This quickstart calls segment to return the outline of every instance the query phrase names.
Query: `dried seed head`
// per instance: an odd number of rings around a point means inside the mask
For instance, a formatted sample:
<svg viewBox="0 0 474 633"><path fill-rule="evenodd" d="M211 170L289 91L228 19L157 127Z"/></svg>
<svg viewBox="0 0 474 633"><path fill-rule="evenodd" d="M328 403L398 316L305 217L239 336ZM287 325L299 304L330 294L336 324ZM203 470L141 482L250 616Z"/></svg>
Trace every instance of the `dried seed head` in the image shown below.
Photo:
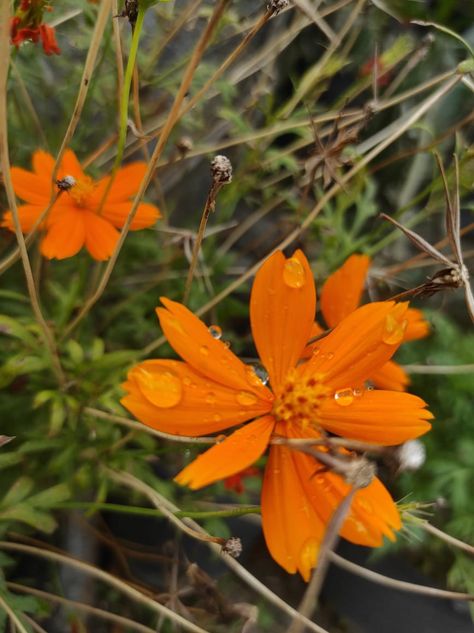
<svg viewBox="0 0 474 633"><path fill-rule="evenodd" d="M236 537L231 537L227 539L223 547L223 551L229 555L234 558L238 558L242 551L242 544L240 538Z"/></svg>
<svg viewBox="0 0 474 633"><path fill-rule="evenodd" d="M267 2L267 11L271 11L273 15L276 15L284 9L288 7L290 5L290 1L288 0L271 0Z"/></svg>
<svg viewBox="0 0 474 633"><path fill-rule="evenodd" d="M426 456L426 451L424 445L418 440L411 440L404 443L396 449L395 454L399 463L399 471L416 471L424 464Z"/></svg>
<svg viewBox="0 0 474 633"><path fill-rule="evenodd" d="M364 458L356 458L345 464L343 473L340 473L348 483L359 489L367 487L372 481L376 473L376 466L371 462Z"/></svg>
<svg viewBox="0 0 474 633"><path fill-rule="evenodd" d="M211 163L211 173L214 183L225 184L229 184L232 180L232 165L230 161L226 156L222 155L218 155L214 157Z"/></svg>
<svg viewBox="0 0 474 633"><path fill-rule="evenodd" d="M71 189L76 183L76 179L72 176L67 174L64 178L56 180L56 184L58 188L62 191L67 191Z"/></svg>
<svg viewBox="0 0 474 633"><path fill-rule="evenodd" d="M176 146L180 153L184 155L186 154L193 149L193 141L191 137L187 136L182 136L177 140L176 145Z"/></svg>

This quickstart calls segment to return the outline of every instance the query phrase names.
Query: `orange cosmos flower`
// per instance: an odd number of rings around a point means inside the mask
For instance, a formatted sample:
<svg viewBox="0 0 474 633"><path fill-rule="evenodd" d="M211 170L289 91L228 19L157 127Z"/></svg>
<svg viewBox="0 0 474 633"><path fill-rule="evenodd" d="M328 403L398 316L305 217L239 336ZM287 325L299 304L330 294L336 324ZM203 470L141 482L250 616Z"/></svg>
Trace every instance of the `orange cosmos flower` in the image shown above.
<svg viewBox="0 0 474 633"><path fill-rule="evenodd" d="M360 305L368 270L371 262L369 256L356 254L349 257L341 267L329 276L321 291L321 311L327 325L332 328L337 325ZM389 361L382 367L378 368L369 378L378 388L399 391L404 391L411 380L400 365L393 361ZM420 310L409 308L406 312L405 316L407 323L402 342L423 338L429 334L429 325ZM323 333L325 331L315 322L311 334L312 338ZM313 352L319 343L317 342L307 347L306 354Z"/></svg>
<svg viewBox="0 0 474 633"><path fill-rule="evenodd" d="M118 171L100 212L101 202L110 177L105 177L96 182L84 173L73 150L66 150L58 172L58 185L62 192L52 208L42 227L45 232L41 245L41 253L48 258L64 259L75 255L85 246L92 257L98 261L108 259L113 252L119 236L118 229L123 227L131 207L131 199L136 193L146 170L146 164L142 162L130 163ZM33 172L12 166L11 175L16 195L27 203L17 208L23 233L31 231L35 223L49 203L51 191L52 174L55 161L52 155L42 150L36 150L33 155ZM141 203L131 224L131 231L151 227L161 215L157 207L147 203ZM12 213L7 211L0 225L14 231Z"/></svg>
<svg viewBox="0 0 474 633"><path fill-rule="evenodd" d="M164 298L157 311L161 326L171 346L184 360L148 360L132 368L123 387L128 393L122 400L123 405L145 424L169 433L193 436L219 432L237 425L241 426L201 455L176 477L176 481L196 489L241 472L262 456L274 434L287 438L319 438L322 430L347 437L385 445L395 445L429 431L432 416L420 398L403 392L363 390L364 381L387 362L403 340L407 305L390 302L373 303L355 310L319 343L318 351L305 363L299 362L313 327L316 302L316 292L308 262L300 250L288 259L278 251L266 261L256 275L250 302L251 327L260 358L268 373L271 389L263 384L252 367L244 364L220 340L216 340L206 326L183 305ZM351 488L339 475L326 470L311 456L274 443L270 448L263 481L261 508L264 535L272 557L291 574L298 570L307 581L317 559L318 549L331 516ZM375 478L369 486L356 492L349 514L340 534L354 543L375 547L401 527L399 511L382 483Z"/></svg>

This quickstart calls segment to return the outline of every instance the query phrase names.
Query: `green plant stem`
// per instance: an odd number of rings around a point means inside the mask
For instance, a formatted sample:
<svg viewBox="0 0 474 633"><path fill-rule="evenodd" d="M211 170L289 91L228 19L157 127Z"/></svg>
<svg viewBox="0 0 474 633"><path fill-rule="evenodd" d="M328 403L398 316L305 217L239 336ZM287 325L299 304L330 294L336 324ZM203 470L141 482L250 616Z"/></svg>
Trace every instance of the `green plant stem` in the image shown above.
<svg viewBox="0 0 474 633"><path fill-rule="evenodd" d="M157 517L166 516L158 509L109 503L79 502L63 502L54 505L53 507L59 509L71 509L100 510L110 512L143 516L152 516ZM247 514L260 514L260 506L248 506L250 507L234 508L225 510L205 511L176 511L175 516L179 518L207 519L214 518L226 518L230 517L243 516Z"/></svg>
<svg viewBox="0 0 474 633"><path fill-rule="evenodd" d="M28 633L27 629L23 625L14 611L0 594L0 608L2 608L8 616L10 620L14 626L16 631L19 633Z"/></svg>
<svg viewBox="0 0 474 633"><path fill-rule="evenodd" d="M143 28L144 18L146 10L140 3L139 5L137 18L133 30L131 44L120 97L119 128L119 134L117 144L117 152L109 180L103 194L100 207L104 204L117 173L121 165L125 148L128 124L128 112L132 80L138 51L140 38Z"/></svg>

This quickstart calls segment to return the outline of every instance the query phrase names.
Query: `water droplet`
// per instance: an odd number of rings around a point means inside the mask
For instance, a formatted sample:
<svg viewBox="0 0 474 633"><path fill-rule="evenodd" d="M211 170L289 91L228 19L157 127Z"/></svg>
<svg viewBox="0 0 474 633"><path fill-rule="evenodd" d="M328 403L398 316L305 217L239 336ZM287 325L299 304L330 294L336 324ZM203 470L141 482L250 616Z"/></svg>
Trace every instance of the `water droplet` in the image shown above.
<svg viewBox="0 0 474 633"><path fill-rule="evenodd" d="M213 417L213 421L216 422L220 422L221 420L221 416L218 414L214 414Z"/></svg>
<svg viewBox="0 0 474 633"><path fill-rule="evenodd" d="M338 405L343 407L348 406L354 401L354 396L352 388L346 388L336 391L334 397L335 400Z"/></svg>
<svg viewBox="0 0 474 633"><path fill-rule="evenodd" d="M182 381L185 386L190 386L192 385L192 381L188 376L184 376L186 377L183 377Z"/></svg>
<svg viewBox="0 0 474 633"><path fill-rule="evenodd" d="M317 484L320 485L324 484L326 481L325 477L321 475L319 475L314 478L314 479Z"/></svg>
<svg viewBox="0 0 474 633"><path fill-rule="evenodd" d="M246 374L248 381L250 385L258 387L262 385L266 385L268 383L269 377L267 372L263 366L259 364L251 364L246 369Z"/></svg>
<svg viewBox="0 0 474 633"><path fill-rule="evenodd" d="M205 401L206 403L211 405L216 403L216 398L215 393L211 392L208 392L205 397Z"/></svg>
<svg viewBox="0 0 474 633"><path fill-rule="evenodd" d="M229 349L231 346L231 342L229 340L226 340L222 342L224 343L225 347Z"/></svg>
<svg viewBox="0 0 474 633"><path fill-rule="evenodd" d="M256 396L253 393L245 391L241 391L236 395L236 399L239 404L245 406L251 406L256 404L258 400Z"/></svg>
<svg viewBox="0 0 474 633"><path fill-rule="evenodd" d="M183 393L182 382L178 375L166 368L160 368L154 367L152 372L141 366L136 376L139 388L144 397L150 402L156 406L162 408L170 408L175 406L181 401Z"/></svg>
<svg viewBox="0 0 474 633"><path fill-rule="evenodd" d="M217 340L221 339L222 335L222 329L217 325L211 325L208 329L209 332L213 338Z"/></svg>
<svg viewBox="0 0 474 633"><path fill-rule="evenodd" d="M332 360L334 357L334 353L332 352L328 352L326 355L326 359L328 360Z"/></svg>
<svg viewBox="0 0 474 633"><path fill-rule="evenodd" d="M318 347L314 347L312 351L312 356L315 357L319 355L320 353L320 348Z"/></svg>
<svg viewBox="0 0 474 633"><path fill-rule="evenodd" d="M304 286L306 282L306 272L304 268L302 263L296 257L292 257L285 261L283 272L283 279L286 284L287 285L292 288L300 288Z"/></svg>
<svg viewBox="0 0 474 633"><path fill-rule="evenodd" d="M209 349L206 345L202 345L199 350L201 354L201 355L206 356L210 355L209 354Z"/></svg>
<svg viewBox="0 0 474 633"><path fill-rule="evenodd" d="M400 321L395 318L391 312L386 317L384 327L384 331L382 337L383 342L390 345L394 345L399 343L403 340L408 322L407 320Z"/></svg>
<svg viewBox="0 0 474 633"><path fill-rule="evenodd" d="M364 392L364 389L360 388L357 388L353 389L353 395L357 398L362 396Z"/></svg>

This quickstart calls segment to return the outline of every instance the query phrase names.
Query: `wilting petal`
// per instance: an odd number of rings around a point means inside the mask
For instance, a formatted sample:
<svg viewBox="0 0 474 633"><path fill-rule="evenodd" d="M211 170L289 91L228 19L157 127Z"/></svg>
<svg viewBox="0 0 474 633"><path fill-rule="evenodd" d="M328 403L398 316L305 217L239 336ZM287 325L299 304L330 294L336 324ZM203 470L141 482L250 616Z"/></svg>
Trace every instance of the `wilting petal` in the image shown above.
<svg viewBox="0 0 474 633"><path fill-rule="evenodd" d="M273 397L271 393L256 376L252 368L245 365L226 346L223 342L212 337L207 326L182 304L163 298L162 302L166 308L157 308L157 313L165 335L173 349L196 370L205 376L224 386L236 390L240 393L240 400L252 402L258 407L261 414L266 413L270 410Z"/></svg>
<svg viewBox="0 0 474 633"><path fill-rule="evenodd" d="M331 275L328 278L322 289L320 299L322 312L326 322L329 327L335 327L339 323L359 306L363 292L368 269L370 265L370 258L365 255L359 255L355 254L348 258L342 266Z"/></svg>
<svg viewBox="0 0 474 633"><path fill-rule="evenodd" d="M430 326L427 320L425 319L422 311L414 308L408 308L406 315L408 322L404 338L404 342L423 338L429 335L430 331Z"/></svg>
<svg viewBox="0 0 474 633"><path fill-rule="evenodd" d="M107 196L107 204L119 202L124 202L135 196L138 191L139 187L147 168L146 162L133 162L120 169L116 175ZM94 195L97 202L100 202L110 179L110 176L106 176L98 182L96 191Z"/></svg>
<svg viewBox="0 0 474 633"><path fill-rule="evenodd" d="M410 378L401 366L397 363L393 361L389 361L370 376L370 380L380 389L399 391L405 391L410 382Z"/></svg>
<svg viewBox="0 0 474 633"><path fill-rule="evenodd" d="M122 228L132 207L132 201L115 203L107 202L103 207L101 215L110 222L117 228ZM161 214L156 206L146 203L141 203L138 207L136 214L130 226L130 230L138 230L152 226L161 216Z"/></svg>
<svg viewBox="0 0 474 633"><path fill-rule="evenodd" d="M234 432L223 441L215 445L197 458L175 477L175 481L182 485L187 485L192 489L197 489L227 477L241 471L255 462L265 451L274 426L274 420L272 416L265 416L247 424Z"/></svg>
<svg viewBox="0 0 474 633"><path fill-rule="evenodd" d="M122 386L128 394L120 401L138 419L145 424L161 431L177 435L197 436L216 432L242 423L268 413L270 408L267 404L257 400L253 403L242 404L239 400L240 391L225 387L192 370L190 366L183 362L171 360L148 360L133 367L128 374L128 380Z"/></svg>
<svg viewBox="0 0 474 633"><path fill-rule="evenodd" d="M341 407L336 398L328 398L321 404L318 414L318 422L325 430L347 438L360 440L383 445L395 445L417 437L425 433L432 427L428 421L434 417L426 408L426 403L420 398L411 394L401 392L381 391L365 391L361 396L355 397L347 404Z"/></svg>
<svg viewBox="0 0 474 633"><path fill-rule="evenodd" d="M46 178L39 176L34 173L18 167L11 167L11 173L12 183L17 197L31 204L44 208L49 201L52 189L52 183Z"/></svg>
<svg viewBox="0 0 474 633"><path fill-rule="evenodd" d="M46 235L42 241L40 249L42 254L49 259L55 258L62 259L73 256L79 252L83 246L86 237L83 211L72 209L63 209L61 218L56 221L49 223Z"/></svg>
<svg viewBox="0 0 474 633"><path fill-rule="evenodd" d="M290 573L300 572L305 580L309 580L311 570L316 564L320 544L324 534L325 526L314 509L311 500L307 498L304 483L300 478L294 462L294 452L286 446L273 445L270 450L270 455L265 470L261 501L263 531L268 548L274 560Z"/></svg>
<svg viewBox="0 0 474 633"><path fill-rule="evenodd" d="M20 205L18 208L18 213L23 234L31 231L38 218L39 218L43 210L43 207L32 205ZM11 211L7 211L2 218L1 226L2 226L14 232L15 230Z"/></svg>
<svg viewBox="0 0 474 633"><path fill-rule="evenodd" d="M405 314L408 304L388 302L370 303L357 309L347 317L314 348L312 358L306 365L304 370L306 374L321 374L326 384L331 384L336 390L360 384L387 362L402 343L406 324Z"/></svg>
<svg viewBox="0 0 474 633"><path fill-rule="evenodd" d="M88 210L83 210L85 224L86 228L85 245L91 256L98 261L108 260L113 253L119 237L119 233L109 222L100 216Z"/></svg>
<svg viewBox="0 0 474 633"><path fill-rule="evenodd" d="M254 340L260 357L269 374L271 384L274 391L282 383L289 369L295 367L309 339L315 316L316 294L312 274L306 258L302 252L298 250L288 259L280 252L276 252L266 260L256 275L251 295L250 310L251 324Z"/></svg>

